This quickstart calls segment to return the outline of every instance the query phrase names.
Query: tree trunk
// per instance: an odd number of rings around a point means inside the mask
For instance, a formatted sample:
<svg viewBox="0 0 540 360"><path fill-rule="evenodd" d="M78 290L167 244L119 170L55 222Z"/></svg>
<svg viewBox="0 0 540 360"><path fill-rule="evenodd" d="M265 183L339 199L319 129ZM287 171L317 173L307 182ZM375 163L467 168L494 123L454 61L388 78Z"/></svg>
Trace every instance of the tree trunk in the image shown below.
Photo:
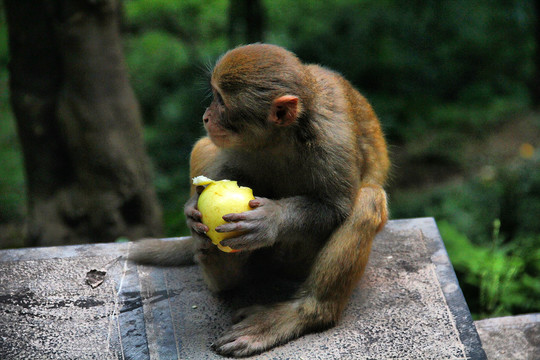
<svg viewBox="0 0 540 360"><path fill-rule="evenodd" d="M144 149L141 120L138 104L129 83L118 29L120 0L5 0L9 32L11 101L23 150L29 203L28 226L29 246L111 241L123 236L133 239L150 236L158 236L161 232L161 215L151 181L149 160Z"/></svg>

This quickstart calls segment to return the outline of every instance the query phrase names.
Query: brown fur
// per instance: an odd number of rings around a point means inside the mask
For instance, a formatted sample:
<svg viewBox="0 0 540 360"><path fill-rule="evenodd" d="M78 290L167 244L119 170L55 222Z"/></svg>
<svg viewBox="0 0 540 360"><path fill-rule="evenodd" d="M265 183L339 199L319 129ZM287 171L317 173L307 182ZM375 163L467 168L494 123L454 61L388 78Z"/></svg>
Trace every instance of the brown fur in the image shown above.
<svg viewBox="0 0 540 360"><path fill-rule="evenodd" d="M277 46L258 44L233 49L218 61L212 76L214 101L203 117L209 136L202 139L194 146L191 157L191 176L205 175L215 179L230 178L252 188L258 198L250 204L254 209L246 213L226 215L229 224L223 226L224 231L240 230L244 235L224 240L222 244L242 251L234 254L220 252L201 234L201 215L195 207L197 193L186 205L186 213L196 247L196 258L211 289L218 291L235 287L256 274L255 269L267 269L273 274L303 279L303 283L293 299L270 307L256 306L241 310L236 318L237 323L214 343L215 350L223 355L245 356L257 353L295 338L307 332L331 326L337 322L353 290L365 269L374 237L387 221L387 206L384 185L390 165L385 142L377 117L366 99L338 74L316 65L304 65L291 53Z"/></svg>

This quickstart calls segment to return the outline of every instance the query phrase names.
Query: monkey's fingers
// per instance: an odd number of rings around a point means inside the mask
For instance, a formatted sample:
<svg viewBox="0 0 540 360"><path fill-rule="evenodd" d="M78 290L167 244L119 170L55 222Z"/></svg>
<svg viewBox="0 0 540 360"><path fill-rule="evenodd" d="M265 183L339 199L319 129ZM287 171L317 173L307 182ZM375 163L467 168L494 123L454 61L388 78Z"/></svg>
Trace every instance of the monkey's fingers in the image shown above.
<svg viewBox="0 0 540 360"><path fill-rule="evenodd" d="M255 198L254 200L250 200L249 202L249 206L252 208L256 208L264 204L261 198Z"/></svg>
<svg viewBox="0 0 540 360"><path fill-rule="evenodd" d="M219 233L224 233L236 231L234 232L240 232L244 231L249 230L249 226L246 226L246 223L242 222L230 222L232 223L227 223L223 225L221 225L215 228L215 231Z"/></svg>
<svg viewBox="0 0 540 360"><path fill-rule="evenodd" d="M201 222L202 215L199 211L192 208L191 210L186 210L185 215L186 213L188 227L194 231L202 235L206 234L209 230L208 226L207 226Z"/></svg>
<svg viewBox="0 0 540 360"><path fill-rule="evenodd" d="M188 219L189 218L192 219L196 221L201 221L202 217L202 213L195 207L186 207L184 213Z"/></svg>
<svg viewBox="0 0 540 360"><path fill-rule="evenodd" d="M194 231L199 234L204 235L209 231L209 227L201 222L191 218L187 218L187 223L188 227Z"/></svg>
<svg viewBox="0 0 540 360"><path fill-rule="evenodd" d="M256 231L252 231L250 232L246 232L234 237L227 238L221 241L221 246L228 246L234 249L245 251L250 251L266 247L272 246L273 242L263 235L262 235Z"/></svg>
<svg viewBox="0 0 540 360"><path fill-rule="evenodd" d="M253 250L261 247L265 245L257 241L257 237L254 233L255 225L243 222L238 222L236 223L229 223L216 227L216 232L220 233L224 233L235 232L232 236L222 240L220 244L223 246L228 246L232 248L240 251L247 250Z"/></svg>
<svg viewBox="0 0 540 360"><path fill-rule="evenodd" d="M247 216L246 217L246 213L242 212L244 213L233 213L227 214L222 217L223 219L224 220L228 222L236 222L246 220Z"/></svg>
<svg viewBox="0 0 540 360"><path fill-rule="evenodd" d="M249 221L253 221L260 220L264 219L265 215L262 211L251 210L246 212L238 213L233 213L227 214L222 217L224 221L230 222Z"/></svg>
<svg viewBox="0 0 540 360"><path fill-rule="evenodd" d="M199 234L202 235L206 235L206 234L209 230L208 226L207 226L202 223L194 222L191 227L191 228Z"/></svg>
<svg viewBox="0 0 540 360"><path fill-rule="evenodd" d="M242 357L257 354L262 352L273 346L276 341L273 339L266 337L264 333L259 330L257 325L242 322L235 325L213 344L213 349L219 354L226 356L231 356Z"/></svg>

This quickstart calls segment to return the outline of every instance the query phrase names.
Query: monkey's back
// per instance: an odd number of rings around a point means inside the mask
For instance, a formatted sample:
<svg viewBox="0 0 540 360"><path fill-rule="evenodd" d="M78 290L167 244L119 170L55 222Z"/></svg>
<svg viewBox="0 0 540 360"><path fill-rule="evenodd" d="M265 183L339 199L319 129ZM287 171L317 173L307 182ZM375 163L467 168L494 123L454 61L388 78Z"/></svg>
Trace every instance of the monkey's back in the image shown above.
<svg viewBox="0 0 540 360"><path fill-rule="evenodd" d="M356 137L354 141L357 152L356 161L361 181L365 183L384 185L387 177L390 165L386 144L380 123L373 109L365 97L347 80L339 73L317 65L307 65L306 69L312 74L317 85L319 94L316 101L322 114L328 113L333 115L332 126L341 126L350 127Z"/></svg>

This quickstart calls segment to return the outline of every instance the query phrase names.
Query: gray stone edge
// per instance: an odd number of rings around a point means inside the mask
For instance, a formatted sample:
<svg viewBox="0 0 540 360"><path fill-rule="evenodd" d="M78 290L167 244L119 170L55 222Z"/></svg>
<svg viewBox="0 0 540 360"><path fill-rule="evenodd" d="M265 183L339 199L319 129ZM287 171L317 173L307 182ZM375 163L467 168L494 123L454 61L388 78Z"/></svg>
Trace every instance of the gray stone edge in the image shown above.
<svg viewBox="0 0 540 360"><path fill-rule="evenodd" d="M465 353L467 359L478 360L486 360L487 357L482 347L481 341L470 312L453 267L450 260L434 218L430 217L420 218L397 220L390 221L387 226L401 230L409 229L421 231L430 252L432 262L435 266L435 272L441 287L446 302L448 306L455 325L458 331L460 340L464 346Z"/></svg>
<svg viewBox="0 0 540 360"><path fill-rule="evenodd" d="M434 218L427 217L410 219L390 220L386 226L390 230L416 230L421 232L428 247L438 280L455 325L458 331L460 340L463 344L466 357L473 360L483 360L488 359L482 347L480 339L461 289L445 248ZM75 257L81 255L90 256L115 255L121 257L125 257L129 250L130 243L100 243L94 244L61 246L4 250L0 250L0 262L5 262Z"/></svg>
<svg viewBox="0 0 540 360"><path fill-rule="evenodd" d="M499 317L495 318L487 318L475 321L476 328L481 327L482 329L489 330L500 328L519 328L530 325L535 324L540 324L540 313L529 313L520 315Z"/></svg>

